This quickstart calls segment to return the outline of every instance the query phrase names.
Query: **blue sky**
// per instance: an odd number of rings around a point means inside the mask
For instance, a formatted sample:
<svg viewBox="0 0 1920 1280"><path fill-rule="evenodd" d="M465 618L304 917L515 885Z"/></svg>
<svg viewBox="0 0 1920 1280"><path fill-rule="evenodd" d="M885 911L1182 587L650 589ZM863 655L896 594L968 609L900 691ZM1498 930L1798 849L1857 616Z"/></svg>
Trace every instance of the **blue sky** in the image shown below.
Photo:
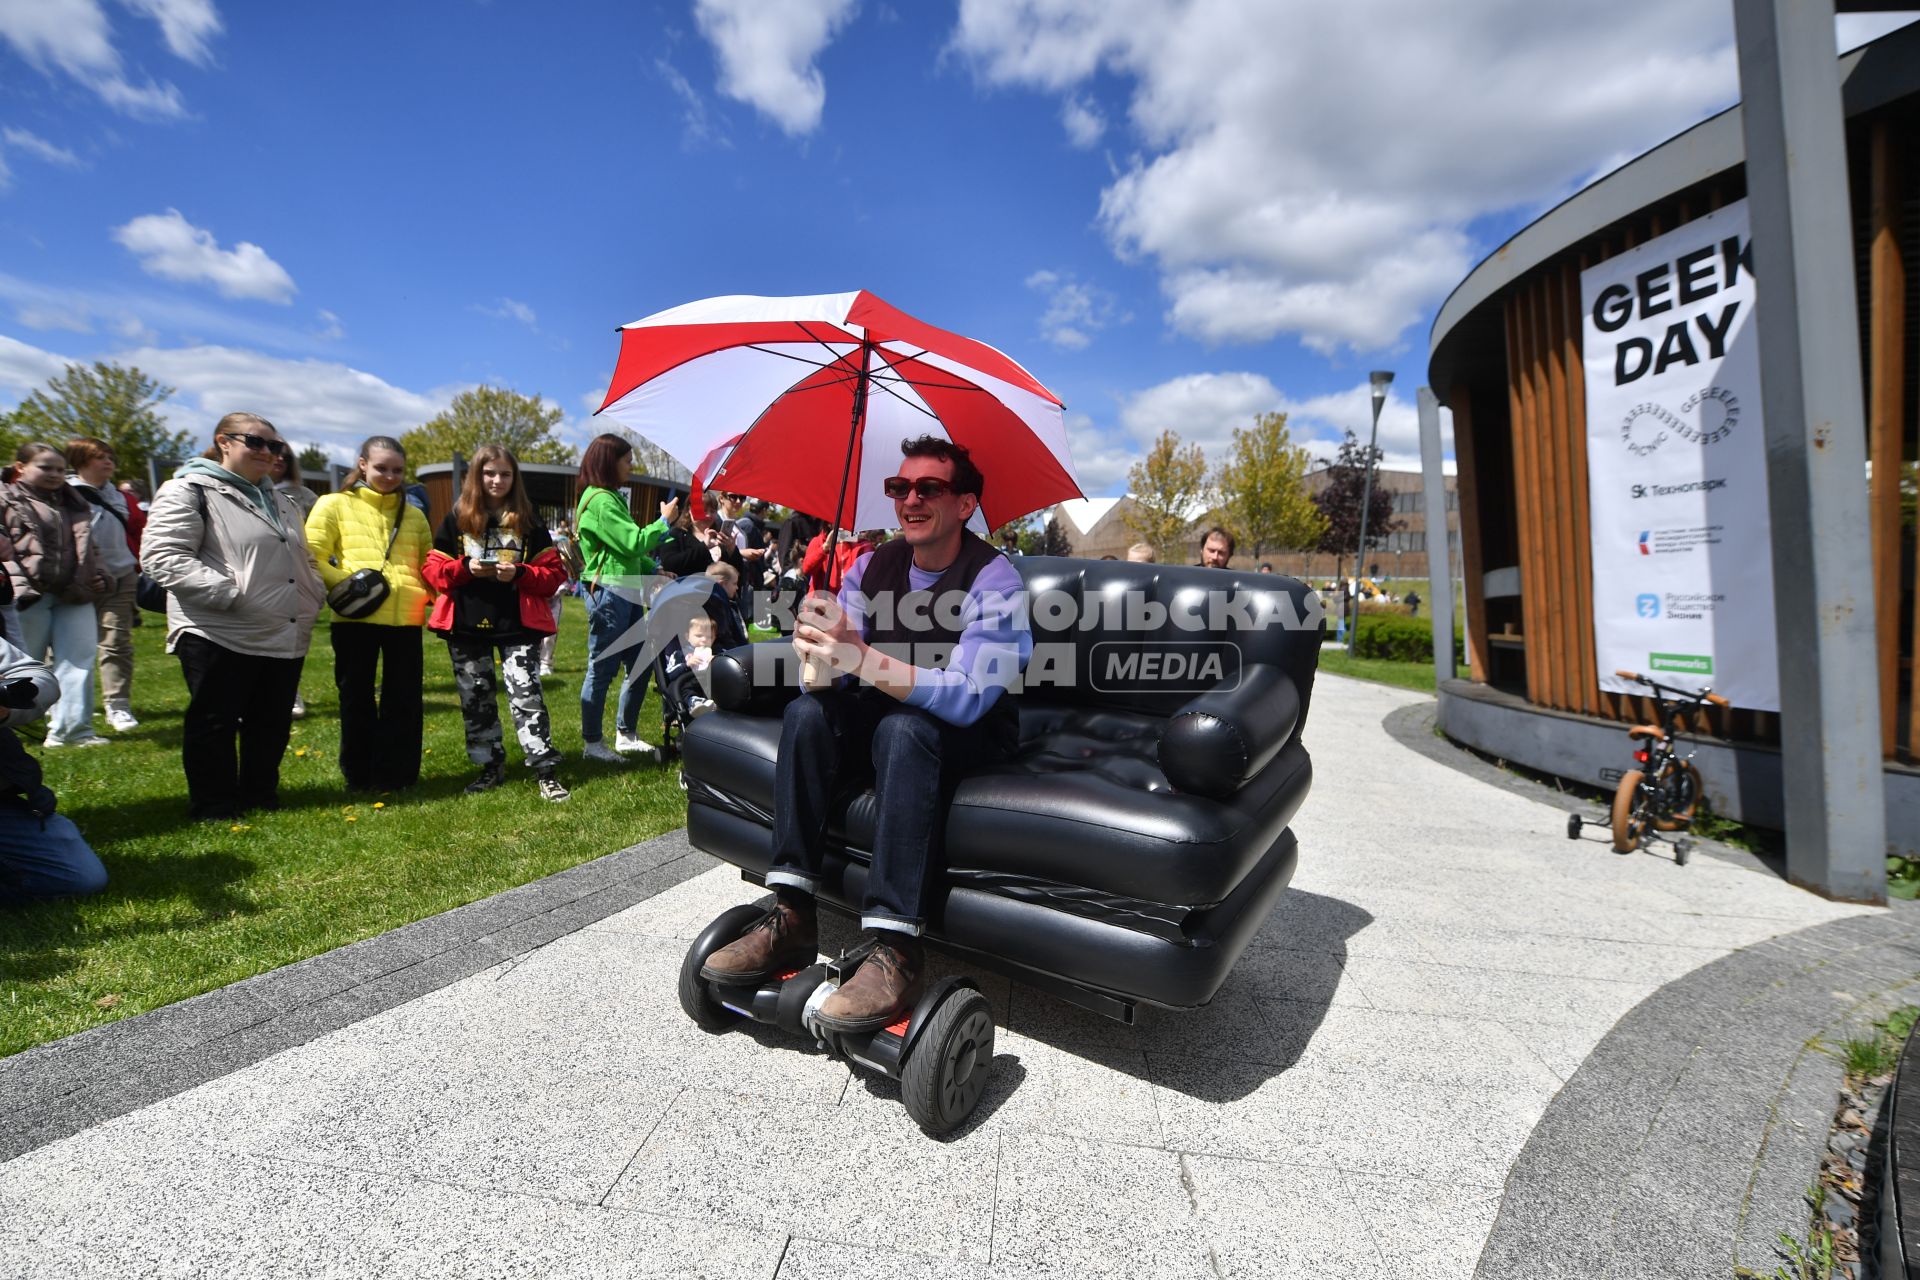
<svg viewBox="0 0 1920 1280"><path fill-rule="evenodd" d="M615 325L699 296L870 290L927 320L1002 346L1064 397L1088 493L1115 492L1146 441L1168 426L1220 456L1232 428L1279 407L1317 448L1366 419L1366 371L1397 372L1382 437L1397 461L1416 457L1412 404L1433 312L1474 260L1595 174L1731 102L1737 92L1727 6L1621 3L1586 15L1512 3L1310 5L1229 0L1078 4L1063 0L684 0L618 4L445 1L295 6L187 0L0 0L0 408L13 403L71 358L135 361L177 388L172 420L197 434L229 408L263 412L291 437L344 455L364 433L405 430L480 381L543 395L566 411L568 437L584 441L616 352ZM1843 44L1888 29L1898 17L1846 20Z"/></svg>

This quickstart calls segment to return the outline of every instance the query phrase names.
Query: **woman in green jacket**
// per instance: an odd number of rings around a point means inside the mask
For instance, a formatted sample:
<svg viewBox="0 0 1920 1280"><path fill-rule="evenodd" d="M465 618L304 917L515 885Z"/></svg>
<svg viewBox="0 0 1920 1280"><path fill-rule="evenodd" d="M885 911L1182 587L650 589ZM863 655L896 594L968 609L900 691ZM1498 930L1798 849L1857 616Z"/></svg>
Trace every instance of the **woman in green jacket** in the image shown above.
<svg viewBox="0 0 1920 1280"><path fill-rule="evenodd" d="M587 669L581 692L581 721L585 758L621 763L621 752L639 753L657 761L661 753L638 735L638 720L650 672L640 596L643 584L635 580L656 572L652 556L679 509L674 499L660 505L661 519L642 528L632 517L628 501L620 491L632 473L632 445L620 436L602 433L588 447L581 462L575 523L589 610ZM602 741L605 702L615 675L624 664L627 670L617 709L616 751Z"/></svg>
<svg viewBox="0 0 1920 1280"><path fill-rule="evenodd" d="M340 767L350 790L382 790L408 788L418 781L423 754L423 666L422 633L431 594L422 574L432 537L425 516L404 498L406 456L397 439L375 436L361 444L357 477L347 490L322 496L306 519L305 534L329 591L363 568L379 571L390 589L377 609L355 620L336 616L328 630L335 657L335 681L340 700Z"/></svg>

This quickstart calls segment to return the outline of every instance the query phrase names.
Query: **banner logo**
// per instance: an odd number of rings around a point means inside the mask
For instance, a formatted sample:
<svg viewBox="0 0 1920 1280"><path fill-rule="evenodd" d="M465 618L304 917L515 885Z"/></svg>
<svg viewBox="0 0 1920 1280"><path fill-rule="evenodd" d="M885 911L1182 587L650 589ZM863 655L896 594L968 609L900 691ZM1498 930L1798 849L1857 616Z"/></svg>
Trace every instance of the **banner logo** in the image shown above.
<svg viewBox="0 0 1920 1280"><path fill-rule="evenodd" d="M1637 596L1636 601L1636 610L1639 617L1652 619L1660 616L1660 598L1657 594L1645 593Z"/></svg>
<svg viewBox="0 0 1920 1280"><path fill-rule="evenodd" d="M1654 670L1708 676L1714 674L1714 664L1711 655L1656 653L1649 653L1648 666Z"/></svg>

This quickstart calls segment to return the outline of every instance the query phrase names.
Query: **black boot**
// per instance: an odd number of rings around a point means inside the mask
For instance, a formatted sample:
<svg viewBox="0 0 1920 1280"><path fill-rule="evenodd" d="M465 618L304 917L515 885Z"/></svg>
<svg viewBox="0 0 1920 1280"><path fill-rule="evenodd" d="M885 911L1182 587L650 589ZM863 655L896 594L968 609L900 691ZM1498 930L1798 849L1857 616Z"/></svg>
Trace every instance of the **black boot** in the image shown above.
<svg viewBox="0 0 1920 1280"><path fill-rule="evenodd" d="M477 778L466 786L465 794L478 794L501 786L505 779L504 762L496 760L488 763Z"/></svg>

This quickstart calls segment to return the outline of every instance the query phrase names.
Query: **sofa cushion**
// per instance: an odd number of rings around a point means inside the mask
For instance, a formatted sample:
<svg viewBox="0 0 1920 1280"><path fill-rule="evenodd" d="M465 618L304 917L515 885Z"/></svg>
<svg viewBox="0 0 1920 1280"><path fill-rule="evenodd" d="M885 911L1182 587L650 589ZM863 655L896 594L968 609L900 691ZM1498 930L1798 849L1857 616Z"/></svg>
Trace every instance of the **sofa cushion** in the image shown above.
<svg viewBox="0 0 1920 1280"><path fill-rule="evenodd" d="M1179 791L1169 782L1157 759L1166 719L1148 713L1022 702L1020 712L1021 748L1012 759L962 779L948 814L945 864L956 873L993 872L1087 888L1151 902L1203 907L1224 900L1277 840L1308 791L1312 771L1305 749L1292 742L1242 789L1220 800ZM770 823L780 720L719 712L695 721L681 742L688 776L725 793ZM862 858L871 848L877 811L873 792L869 788L846 798L828 832Z"/></svg>

